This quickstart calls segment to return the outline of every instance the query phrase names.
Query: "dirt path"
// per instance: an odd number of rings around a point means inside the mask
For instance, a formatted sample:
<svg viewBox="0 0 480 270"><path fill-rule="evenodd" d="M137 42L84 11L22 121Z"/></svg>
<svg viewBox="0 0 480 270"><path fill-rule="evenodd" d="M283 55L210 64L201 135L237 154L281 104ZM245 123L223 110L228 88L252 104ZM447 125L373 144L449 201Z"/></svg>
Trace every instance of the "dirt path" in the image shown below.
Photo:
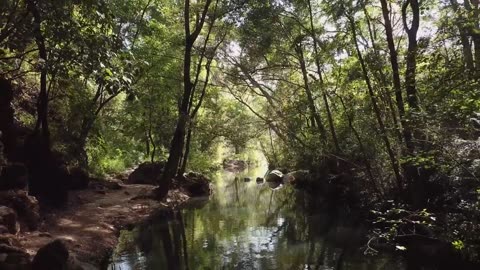
<svg viewBox="0 0 480 270"><path fill-rule="evenodd" d="M78 260L85 270L90 269L98 269L110 255L117 242L118 235L120 230L138 223L150 214L153 210L165 208L186 201L189 197L176 191L170 192L165 204L156 201L139 197L147 195L153 190L155 186L145 185L126 185L118 183L121 188L117 190L108 189L102 190L87 190L71 192L69 205L66 210L52 212L45 219L38 231L21 233L17 237L21 245L33 257L39 248L56 239L61 239L65 241L71 254Z"/></svg>

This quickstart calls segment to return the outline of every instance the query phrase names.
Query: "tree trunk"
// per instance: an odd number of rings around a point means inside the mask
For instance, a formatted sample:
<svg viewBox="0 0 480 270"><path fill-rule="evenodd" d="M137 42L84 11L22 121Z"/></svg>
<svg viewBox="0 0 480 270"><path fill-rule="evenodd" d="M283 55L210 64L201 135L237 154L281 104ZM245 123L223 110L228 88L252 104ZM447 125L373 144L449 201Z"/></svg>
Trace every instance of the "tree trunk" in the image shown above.
<svg viewBox="0 0 480 270"><path fill-rule="evenodd" d="M392 67L392 73L393 85L395 93L396 103L399 114L400 122L404 141L406 146L409 151L413 151L412 136L405 118L405 109L402 94L400 75L397 52L395 46L393 35L392 25L390 19L388 7L387 0L380 0L382 7L382 11L386 33L387 40L389 51L391 67Z"/></svg>
<svg viewBox="0 0 480 270"><path fill-rule="evenodd" d="M480 77L480 37L477 33L477 35L473 35L473 39L475 55L475 71L477 78ZM474 31L478 31L480 28L480 24L479 20L480 20L479 0L470 0L471 2L473 5L473 19ZM470 1L468 0L464 0L465 2Z"/></svg>
<svg viewBox="0 0 480 270"><path fill-rule="evenodd" d="M311 36L313 41L315 62L319 79L322 96L324 103L330 130L337 154L341 152L341 150L336 132L332 114L330 108L328 98L324 86L322 76L320 60L320 57L318 49L318 42L316 37L316 33L313 22L313 13L311 4L310 0L307 1L309 12L309 16Z"/></svg>
<svg viewBox="0 0 480 270"><path fill-rule="evenodd" d="M193 123L190 121L187 134L185 146L185 149L182 162L181 167L178 173L181 175L184 173L185 173L188 161L188 158L190 151L191 142L193 130Z"/></svg>
<svg viewBox="0 0 480 270"><path fill-rule="evenodd" d="M420 12L418 0L407 0L402 7L402 16L404 27L407 33L408 39L408 46L406 60L405 86L407 95L407 101L410 109L414 110L418 110L419 107L416 86L416 62L418 46L417 41L417 34L419 27ZM407 9L410 5L412 12L412 22L410 27L408 26L407 19Z"/></svg>
<svg viewBox="0 0 480 270"><path fill-rule="evenodd" d="M396 158L391 146L381 114L379 107L378 107L375 95L373 89L364 60L358 45L356 28L354 19L353 17L349 17L350 24L352 33L352 37L355 47L358 59L361 65L364 78L367 85L368 92L371 99L372 104L379 127L382 139L384 141L387 152L393 169L397 184L399 190L401 190L403 185L402 184L403 181L400 173L398 161Z"/></svg>
<svg viewBox="0 0 480 270"><path fill-rule="evenodd" d="M465 68L470 74L474 71L474 67L473 56L471 45L468 36L468 32L464 24L466 19L460 14L459 7L457 0L450 0L451 6L454 12L458 14L456 20L456 24L460 34L460 39L462 46L463 55Z"/></svg>
<svg viewBox="0 0 480 270"><path fill-rule="evenodd" d="M191 33L190 24L190 0L185 0L184 7L184 15L185 47L184 56L183 79L183 86L184 88L183 95L179 110L179 117L171 144L168 160L163 174L160 179L159 187L155 191L157 199L163 199L167 194L172 184L172 180L177 174L184 147L186 126L189 121L189 114L191 101L194 89L191 78L191 67L193 46L203 27L212 0L206 0L203 9L202 13L196 21L194 31Z"/></svg>
<svg viewBox="0 0 480 270"><path fill-rule="evenodd" d="M362 153L363 160L366 170L368 177L369 177L372 184L372 188L377 194L381 195L382 193L373 174L370 162L368 159L365 148L359 133L358 132L354 126L352 117L349 113L345 104L342 98L343 97L339 97L341 103L348 122L350 128L354 134L355 137Z"/></svg>
<svg viewBox="0 0 480 270"><path fill-rule="evenodd" d="M32 15L34 20L34 31L35 41L39 51L39 59L43 62L41 66L40 81L40 91L37 104L37 122L35 127L34 134L40 134L42 139L42 143L46 149L50 150L50 135L48 121L48 98L47 85L48 63L47 54L44 37L42 33L41 28L42 20L38 9L35 2L32 0L27 0L27 7Z"/></svg>
<svg viewBox="0 0 480 270"><path fill-rule="evenodd" d="M296 44L295 47L297 55L298 56L303 78L305 92L307 96L308 108L309 108L312 119L315 119L316 126L321 135L323 141L325 144L326 135L326 131L322 121L316 109L315 102L310 88L304 55L303 53L303 49L301 44Z"/></svg>

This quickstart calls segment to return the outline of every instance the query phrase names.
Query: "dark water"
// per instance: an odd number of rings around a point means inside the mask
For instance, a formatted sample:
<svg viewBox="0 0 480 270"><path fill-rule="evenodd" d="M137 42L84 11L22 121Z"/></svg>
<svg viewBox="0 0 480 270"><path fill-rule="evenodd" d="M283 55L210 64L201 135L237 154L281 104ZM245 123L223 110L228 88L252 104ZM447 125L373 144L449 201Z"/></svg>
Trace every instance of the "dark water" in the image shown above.
<svg viewBox="0 0 480 270"><path fill-rule="evenodd" d="M262 171L245 173L254 180L244 183L243 176L227 172L219 173L215 180L215 192L209 201L196 201L180 211L159 213L148 222L140 225L134 230L123 232L109 268L113 270L146 269L334 269L375 270L379 269L398 270L406 268L401 258L387 255L365 256L362 242L365 231L354 214L346 208L329 206L319 199L310 198L303 193L286 186L273 189L266 184L257 184L254 177L262 174Z"/></svg>

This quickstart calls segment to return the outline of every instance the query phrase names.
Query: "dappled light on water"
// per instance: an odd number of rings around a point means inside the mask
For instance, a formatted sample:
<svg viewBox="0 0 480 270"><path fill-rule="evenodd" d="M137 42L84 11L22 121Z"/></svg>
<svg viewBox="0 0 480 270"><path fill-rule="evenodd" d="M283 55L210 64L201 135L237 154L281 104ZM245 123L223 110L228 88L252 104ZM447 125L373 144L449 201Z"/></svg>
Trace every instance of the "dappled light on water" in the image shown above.
<svg viewBox="0 0 480 270"><path fill-rule="evenodd" d="M363 255L362 237L366 231L358 225L355 217L346 210L328 206L320 201L314 201L301 192L293 190L289 185L270 186L266 184L247 180L263 176L266 169L262 168L238 174L222 172L215 176L215 192L209 201L196 200L180 211L159 214L130 232L123 233L109 269L115 270L142 269L376 269L405 269L401 258L386 256L378 256L372 257Z"/></svg>

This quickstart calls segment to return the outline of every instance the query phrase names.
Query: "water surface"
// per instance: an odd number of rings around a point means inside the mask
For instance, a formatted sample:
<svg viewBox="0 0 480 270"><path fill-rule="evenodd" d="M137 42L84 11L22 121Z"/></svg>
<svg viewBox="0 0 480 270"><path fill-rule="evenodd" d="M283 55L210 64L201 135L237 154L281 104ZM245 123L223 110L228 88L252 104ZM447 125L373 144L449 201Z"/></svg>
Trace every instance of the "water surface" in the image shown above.
<svg viewBox="0 0 480 270"><path fill-rule="evenodd" d="M180 211L159 213L132 231L123 232L109 268L113 270L146 269L295 269L336 269L375 270L379 269L398 270L406 269L402 258L387 255L365 256L362 242L365 231L356 215L346 207L329 205L318 198L313 198L288 186L272 187L266 184L258 184L254 179L264 172L260 170L238 174L224 172L218 173L215 178L214 195L208 200L196 200ZM253 178L250 182L243 179L247 176Z"/></svg>

